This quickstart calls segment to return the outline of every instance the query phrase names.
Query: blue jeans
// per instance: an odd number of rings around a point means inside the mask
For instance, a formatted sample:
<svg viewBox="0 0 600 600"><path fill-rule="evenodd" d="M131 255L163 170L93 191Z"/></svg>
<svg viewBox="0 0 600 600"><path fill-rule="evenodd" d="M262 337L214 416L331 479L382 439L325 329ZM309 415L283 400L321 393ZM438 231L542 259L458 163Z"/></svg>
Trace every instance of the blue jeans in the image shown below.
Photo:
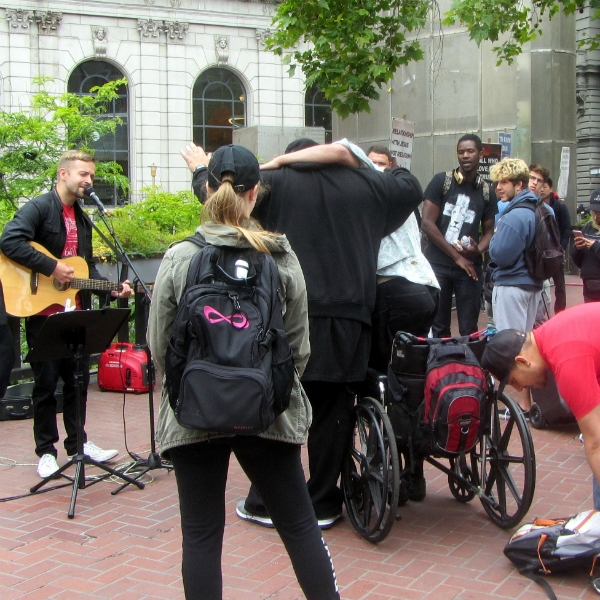
<svg viewBox="0 0 600 600"><path fill-rule="evenodd" d="M595 477L593 477L593 499L594 509L596 510L600 510L600 486L597 481Z"/></svg>
<svg viewBox="0 0 600 600"><path fill-rule="evenodd" d="M479 315L481 308L481 299L483 279L482 266L474 266L478 280L473 280L461 267L431 263L440 287L439 306L432 328L433 337L451 337L451 319L452 297L454 293L456 303L456 307L459 326L459 334L462 336L477 332Z"/></svg>

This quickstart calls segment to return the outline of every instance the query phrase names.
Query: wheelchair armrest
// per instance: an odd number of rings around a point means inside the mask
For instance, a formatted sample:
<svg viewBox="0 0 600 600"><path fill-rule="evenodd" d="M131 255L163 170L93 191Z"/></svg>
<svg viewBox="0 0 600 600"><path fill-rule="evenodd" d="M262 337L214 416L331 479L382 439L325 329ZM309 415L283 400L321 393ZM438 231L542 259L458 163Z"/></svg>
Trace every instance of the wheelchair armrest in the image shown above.
<svg viewBox="0 0 600 600"><path fill-rule="evenodd" d="M369 367L366 374L365 381L367 384L379 386L380 384L387 385L387 375L380 372L374 369Z"/></svg>

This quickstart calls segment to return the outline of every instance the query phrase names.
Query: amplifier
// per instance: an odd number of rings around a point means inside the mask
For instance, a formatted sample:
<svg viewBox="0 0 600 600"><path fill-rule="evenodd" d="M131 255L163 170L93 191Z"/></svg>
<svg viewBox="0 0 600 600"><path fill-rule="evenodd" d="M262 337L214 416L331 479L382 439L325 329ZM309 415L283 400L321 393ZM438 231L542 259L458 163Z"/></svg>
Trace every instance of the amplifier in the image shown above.
<svg viewBox="0 0 600 600"><path fill-rule="evenodd" d="M147 355L142 346L125 343L115 343L101 354L98 371L98 384L101 391L131 392L137 394L149 391ZM154 389L154 380L151 385Z"/></svg>

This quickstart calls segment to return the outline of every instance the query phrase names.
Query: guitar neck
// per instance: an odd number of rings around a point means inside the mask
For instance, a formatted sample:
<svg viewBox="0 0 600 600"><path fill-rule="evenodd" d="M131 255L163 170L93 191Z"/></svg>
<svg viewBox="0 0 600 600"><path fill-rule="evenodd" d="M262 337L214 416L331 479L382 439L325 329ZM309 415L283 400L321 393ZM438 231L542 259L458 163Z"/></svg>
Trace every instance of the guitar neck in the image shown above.
<svg viewBox="0 0 600 600"><path fill-rule="evenodd" d="M110 291L121 291L122 287L121 283L102 280L77 278L74 278L70 283L70 287L83 290Z"/></svg>

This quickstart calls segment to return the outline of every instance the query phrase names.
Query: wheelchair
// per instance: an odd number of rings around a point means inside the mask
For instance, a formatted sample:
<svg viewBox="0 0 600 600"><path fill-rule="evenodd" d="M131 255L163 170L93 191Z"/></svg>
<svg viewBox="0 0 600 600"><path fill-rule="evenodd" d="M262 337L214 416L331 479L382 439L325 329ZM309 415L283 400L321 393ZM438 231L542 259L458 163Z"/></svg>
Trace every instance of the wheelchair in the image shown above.
<svg viewBox="0 0 600 600"><path fill-rule="evenodd" d="M447 475L450 492L458 502L467 503L478 497L491 521L503 529L512 528L520 522L531 506L535 488L536 471L534 449L530 430L517 403L501 391L495 390L493 377L486 371L487 390L482 419L476 444L469 452L454 456L434 451L423 437L422 409L425 385L425 376L429 346L426 340L399 331L395 336L387 376L369 368L366 380L361 386L355 407L355 422L349 449L342 468L341 483L347 514L353 526L362 537L373 543L383 540L389 533L396 518L402 479L414 472L418 459L426 461ZM479 361L487 343L486 332L479 332L469 337L468 344Z"/></svg>

